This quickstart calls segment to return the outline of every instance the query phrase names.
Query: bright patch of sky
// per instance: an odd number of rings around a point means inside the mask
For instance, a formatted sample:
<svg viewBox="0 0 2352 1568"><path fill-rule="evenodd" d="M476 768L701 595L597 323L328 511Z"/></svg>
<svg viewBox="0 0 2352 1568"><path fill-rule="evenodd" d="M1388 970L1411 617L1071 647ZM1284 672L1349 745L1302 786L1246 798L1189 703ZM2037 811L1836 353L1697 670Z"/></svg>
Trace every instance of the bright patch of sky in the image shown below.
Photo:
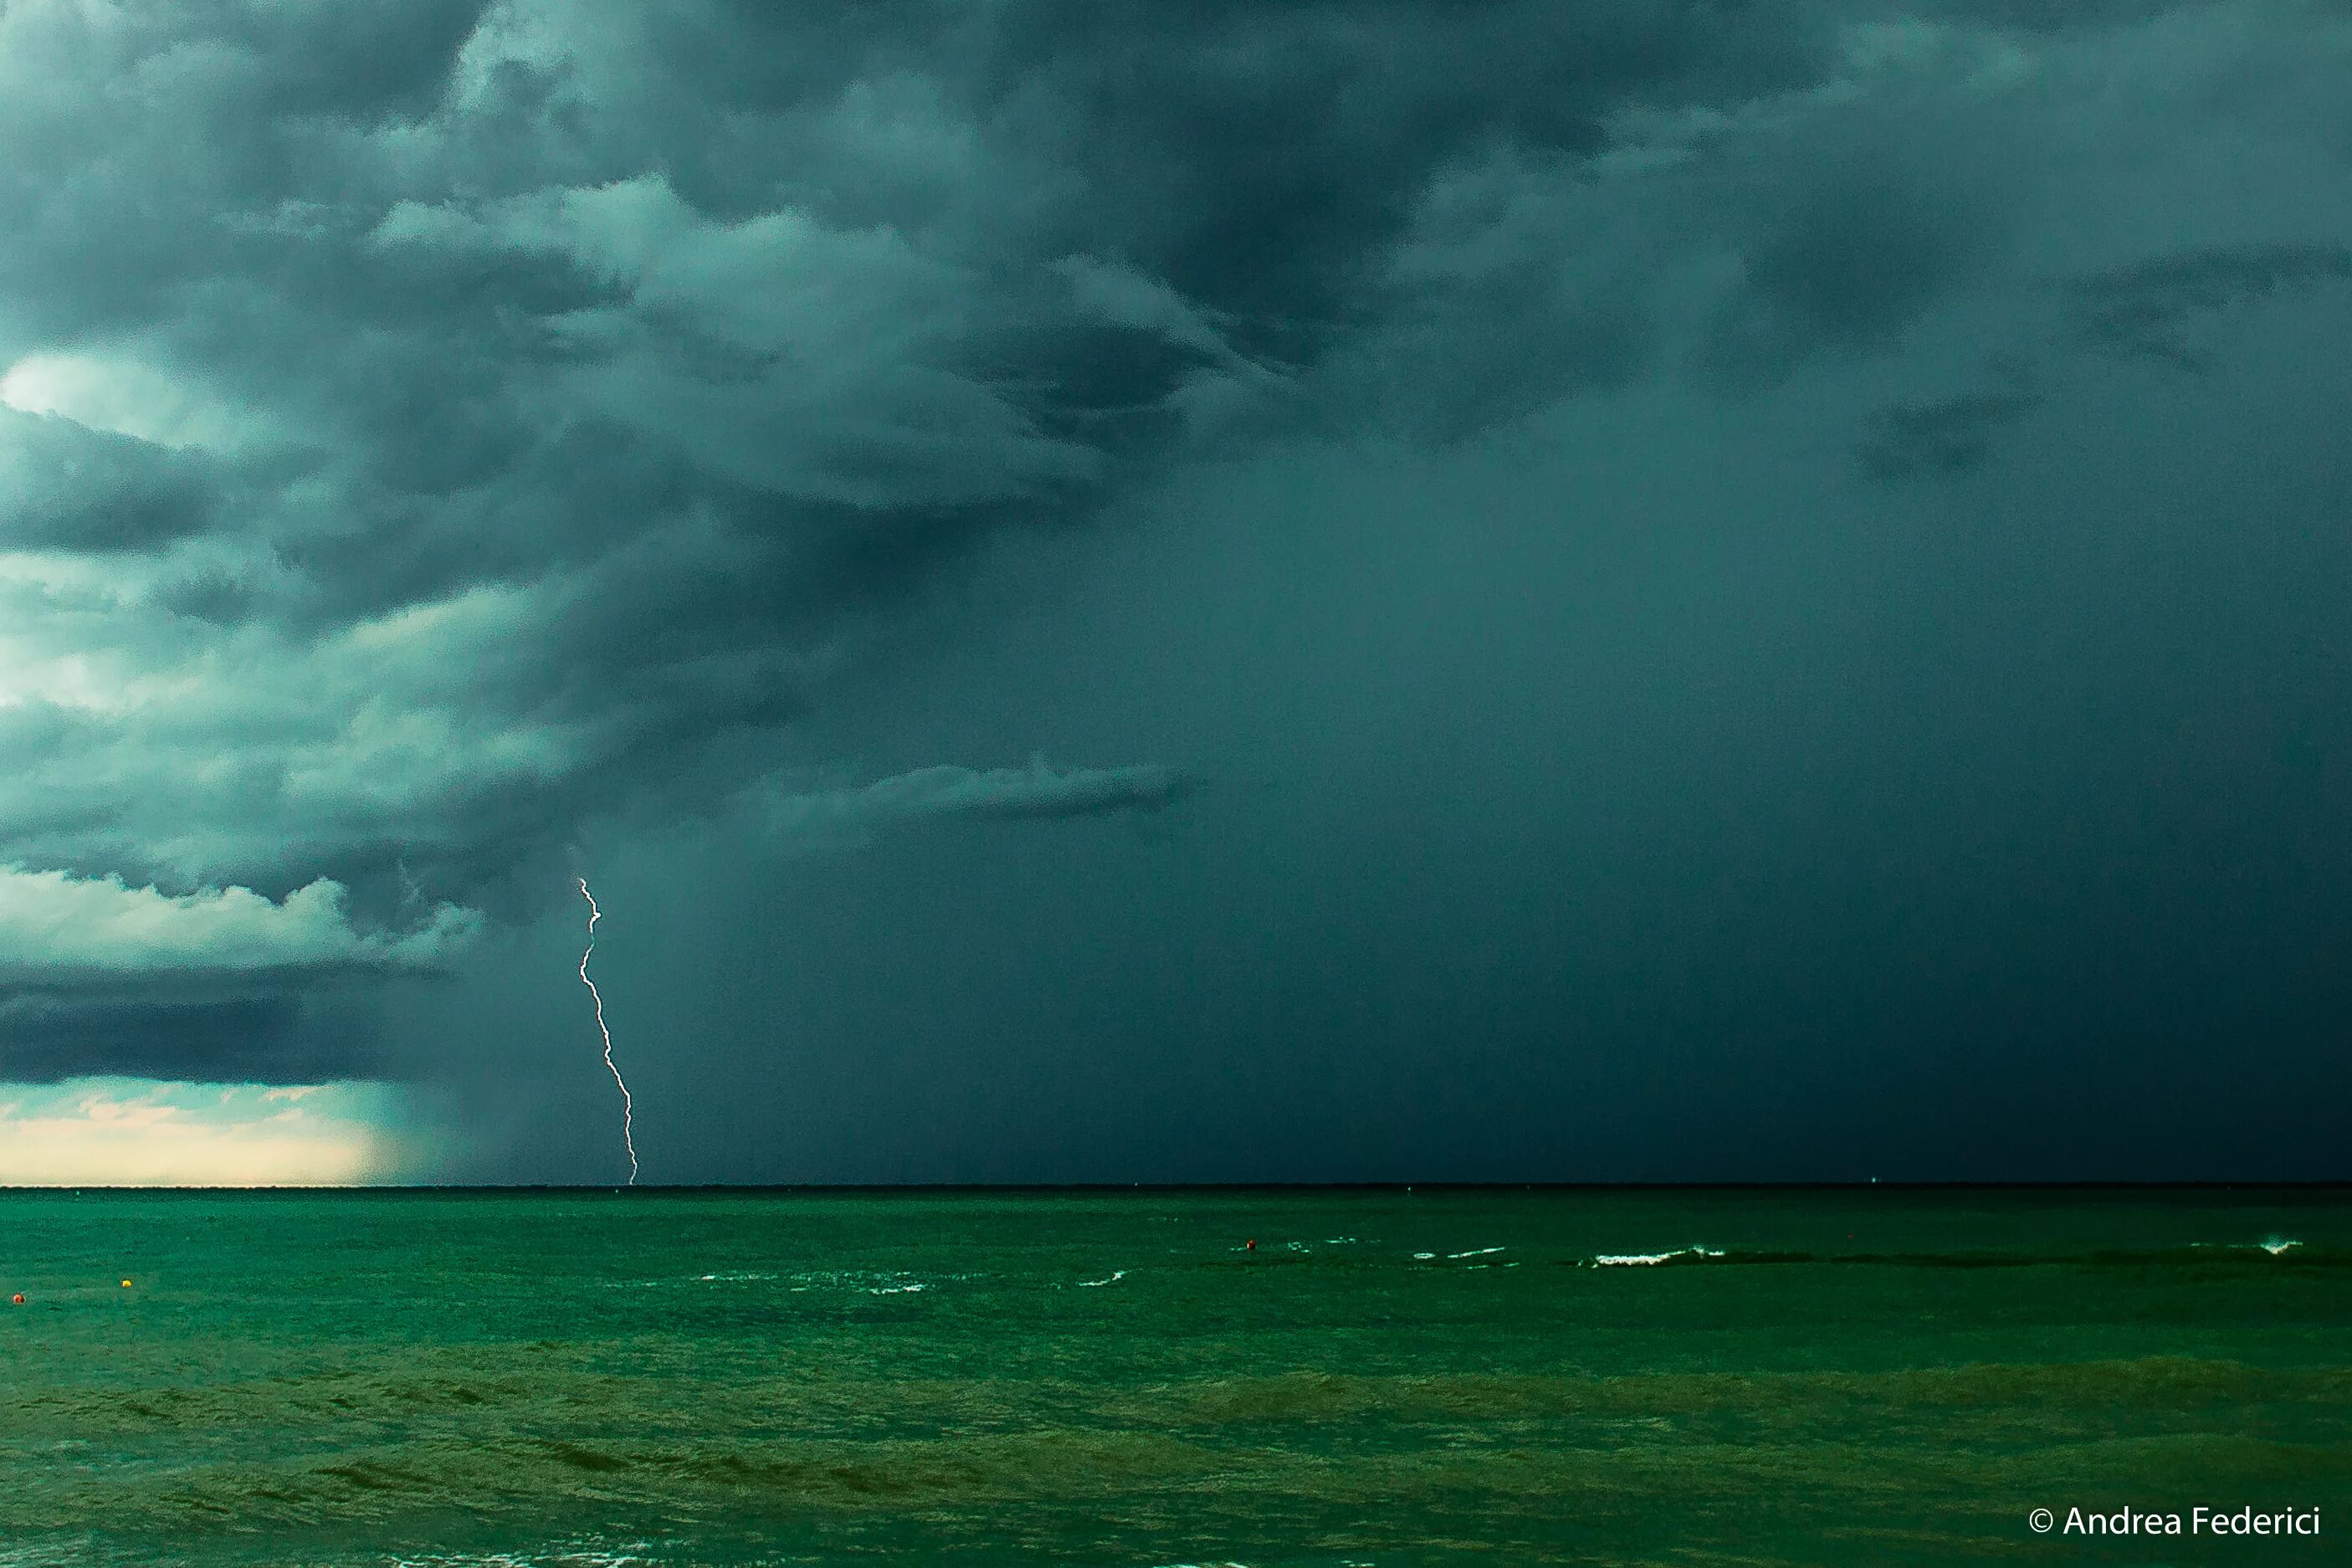
<svg viewBox="0 0 2352 1568"><path fill-rule="evenodd" d="M0 1186L220 1186L336 1185L387 1179L397 1163L396 1141L390 1134L394 1093L383 1085L340 1082L304 1086L228 1085L93 1076L47 1085L0 1084Z"/></svg>

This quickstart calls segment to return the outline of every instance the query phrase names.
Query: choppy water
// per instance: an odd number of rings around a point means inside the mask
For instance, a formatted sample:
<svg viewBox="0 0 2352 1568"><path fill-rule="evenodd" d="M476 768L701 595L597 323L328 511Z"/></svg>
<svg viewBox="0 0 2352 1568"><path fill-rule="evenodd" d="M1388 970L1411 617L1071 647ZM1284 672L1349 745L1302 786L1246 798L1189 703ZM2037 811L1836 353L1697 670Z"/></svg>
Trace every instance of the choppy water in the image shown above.
<svg viewBox="0 0 2352 1568"><path fill-rule="evenodd" d="M2344 1193L1422 1193L0 1194L0 1564L498 1564L519 1568L709 1563L1395 1565L1549 1563L2342 1562L2352 1526L2352 1197ZM2032 1534L2031 1508L2186 1510L2194 1504L2321 1510L2319 1539L2168 1542Z"/></svg>

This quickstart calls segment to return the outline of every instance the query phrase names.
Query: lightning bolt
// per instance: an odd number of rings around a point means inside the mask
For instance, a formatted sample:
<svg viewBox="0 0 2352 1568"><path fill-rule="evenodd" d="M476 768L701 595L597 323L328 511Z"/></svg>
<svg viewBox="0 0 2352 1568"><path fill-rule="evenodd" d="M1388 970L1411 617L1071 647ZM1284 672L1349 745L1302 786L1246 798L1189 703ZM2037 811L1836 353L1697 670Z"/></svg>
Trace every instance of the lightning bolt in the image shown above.
<svg viewBox="0 0 2352 1568"><path fill-rule="evenodd" d="M633 1142L633 1101L627 1086L614 1059L612 1039L604 1016L601 994L588 973L588 964L595 945L594 929L601 913L583 877L575 880L589 907L588 941L578 973L593 998L597 1024L603 1039L604 1061L620 1091L624 1104L624 1140L631 1168L628 1184L634 1186L637 1183L638 1159Z"/></svg>

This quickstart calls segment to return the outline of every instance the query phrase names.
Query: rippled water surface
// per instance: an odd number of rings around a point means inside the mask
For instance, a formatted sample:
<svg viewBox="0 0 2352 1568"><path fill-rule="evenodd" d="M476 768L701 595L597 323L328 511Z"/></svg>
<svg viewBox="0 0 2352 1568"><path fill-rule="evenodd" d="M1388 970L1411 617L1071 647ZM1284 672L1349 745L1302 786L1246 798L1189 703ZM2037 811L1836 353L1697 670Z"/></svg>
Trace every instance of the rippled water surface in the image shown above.
<svg viewBox="0 0 2352 1568"><path fill-rule="evenodd" d="M2341 1562L2352 1531L2352 1205L2343 1192L1708 1193L1423 1191L1245 1193L0 1194L0 1564L1246 1564L1253 1568L1574 1563ZM2195 1504L2322 1510L2320 1538L2219 1542L2032 1534L2032 1507L2186 1511Z"/></svg>

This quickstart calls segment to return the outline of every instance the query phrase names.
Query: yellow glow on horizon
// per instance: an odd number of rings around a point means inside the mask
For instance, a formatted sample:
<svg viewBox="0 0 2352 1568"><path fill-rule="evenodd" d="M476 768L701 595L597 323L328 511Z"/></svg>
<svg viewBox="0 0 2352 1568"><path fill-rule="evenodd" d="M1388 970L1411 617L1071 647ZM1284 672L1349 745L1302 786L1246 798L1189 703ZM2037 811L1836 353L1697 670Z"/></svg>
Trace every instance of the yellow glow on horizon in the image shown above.
<svg viewBox="0 0 2352 1568"><path fill-rule="evenodd" d="M374 1086L339 1084L275 1088L121 1079L83 1079L52 1086L0 1085L0 1186L211 1186L345 1185L383 1179L392 1163L392 1140L368 1112L383 1091Z"/></svg>

